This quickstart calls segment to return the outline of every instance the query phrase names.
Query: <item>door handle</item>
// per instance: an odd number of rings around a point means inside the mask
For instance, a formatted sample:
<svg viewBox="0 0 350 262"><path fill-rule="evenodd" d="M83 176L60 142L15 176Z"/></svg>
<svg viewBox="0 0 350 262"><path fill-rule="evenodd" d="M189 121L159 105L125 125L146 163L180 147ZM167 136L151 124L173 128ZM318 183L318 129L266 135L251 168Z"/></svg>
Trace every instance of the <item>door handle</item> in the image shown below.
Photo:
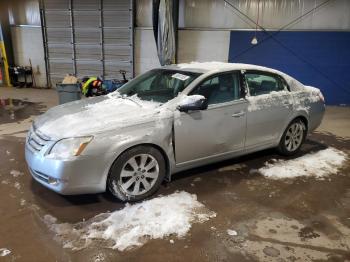
<svg viewBox="0 0 350 262"><path fill-rule="evenodd" d="M232 115L232 117L238 118L244 116L245 114L245 112L241 111L242 112L237 112Z"/></svg>

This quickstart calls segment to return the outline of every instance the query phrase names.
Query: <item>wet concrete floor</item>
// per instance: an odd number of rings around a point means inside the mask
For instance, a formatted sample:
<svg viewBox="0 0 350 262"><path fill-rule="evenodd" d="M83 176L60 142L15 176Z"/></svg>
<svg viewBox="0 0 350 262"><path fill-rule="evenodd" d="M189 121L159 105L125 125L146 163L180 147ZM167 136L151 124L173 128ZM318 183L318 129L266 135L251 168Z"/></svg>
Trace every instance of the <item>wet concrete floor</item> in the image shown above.
<svg viewBox="0 0 350 262"><path fill-rule="evenodd" d="M48 229L43 221L43 216L49 214L55 217L61 222L76 223L90 218L103 212L121 209L125 205L115 200L107 193L94 195L72 196L61 196L41 186L30 177L24 159L24 136L33 116L45 111L49 104L34 102L30 96L27 100L13 100L12 105L17 108L8 109L11 101L6 100L0 111L0 248L8 248L11 252L8 256L0 257L0 261L350 261L350 160L346 162L337 175L321 180L309 177L281 180L270 180L249 170L262 167L266 161L272 158L282 159L274 150L268 150L213 165L207 166L177 174L172 182L163 185L157 194L168 195L180 189L197 195L199 201L211 210L217 213L216 217L202 224L194 224L188 234L183 238L170 237L165 239L151 240L141 247L122 252L106 248L98 243L80 251L65 250L62 245ZM350 131L348 127L350 120L350 110L346 108L329 108L321 127L308 138L299 156L331 146L350 154ZM237 236L227 235L227 229L237 230ZM22 173L16 175L13 169ZM176 242L170 243L170 238Z"/></svg>

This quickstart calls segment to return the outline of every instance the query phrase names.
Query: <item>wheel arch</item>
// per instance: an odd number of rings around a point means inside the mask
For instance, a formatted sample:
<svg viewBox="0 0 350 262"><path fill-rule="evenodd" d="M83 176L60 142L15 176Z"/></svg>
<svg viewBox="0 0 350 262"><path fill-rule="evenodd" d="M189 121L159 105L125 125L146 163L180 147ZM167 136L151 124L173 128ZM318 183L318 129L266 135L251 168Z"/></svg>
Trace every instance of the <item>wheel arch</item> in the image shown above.
<svg viewBox="0 0 350 262"><path fill-rule="evenodd" d="M297 116L290 121L288 125L292 122L296 120L296 119L300 119L305 125L306 129L307 132L308 130L309 124L308 120L305 116L301 115Z"/></svg>
<svg viewBox="0 0 350 262"><path fill-rule="evenodd" d="M160 146L156 144L152 143L141 143L139 144L135 144L126 148L121 152L117 156L109 167L108 172L105 183L106 183L107 186L107 183L109 175L114 163L118 160L119 157L129 150L133 149L133 148L141 146L145 146L152 147L159 151L162 155L165 161L166 171L165 179L169 180L171 172L170 171L170 161L164 149Z"/></svg>
<svg viewBox="0 0 350 262"><path fill-rule="evenodd" d="M299 114L295 116L289 121L287 123L284 127L278 138L279 139L275 142L278 143L281 141L281 140L284 133L286 129L291 123L297 119L299 119L304 123L306 128L306 132L308 132L309 121L308 121L307 117L301 114Z"/></svg>

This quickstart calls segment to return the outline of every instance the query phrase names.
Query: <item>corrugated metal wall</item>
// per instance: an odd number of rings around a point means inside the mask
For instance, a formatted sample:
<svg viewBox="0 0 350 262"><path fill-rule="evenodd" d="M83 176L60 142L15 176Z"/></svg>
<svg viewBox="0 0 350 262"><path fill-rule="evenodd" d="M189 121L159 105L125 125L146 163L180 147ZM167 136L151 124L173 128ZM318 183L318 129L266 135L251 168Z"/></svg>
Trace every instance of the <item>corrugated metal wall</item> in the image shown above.
<svg viewBox="0 0 350 262"><path fill-rule="evenodd" d="M255 24L238 12L238 10L254 20L256 20L259 12L259 24L267 29L278 29L323 3L322 7L317 10L296 23L291 24L287 29L294 30L350 30L350 0L344 0L259 0L180 0L180 15L179 26L186 28L211 28L234 29L250 29L255 28ZM232 8L233 5L236 9Z"/></svg>
<svg viewBox="0 0 350 262"><path fill-rule="evenodd" d="M191 28L200 29L220 30L243 29L255 29L255 24L231 7L229 3L255 21L259 12L259 24L267 29L279 29L287 23L299 17L320 4L325 3L319 10L290 25L287 29L294 30L350 30L350 0L344 0L259 0L227 0L227 3L223 0L179 0L179 28L187 29ZM137 0L136 13L136 24L140 27L150 27L152 24L152 10L151 8L152 0ZM258 3L260 7L258 11Z"/></svg>
<svg viewBox="0 0 350 262"><path fill-rule="evenodd" d="M45 37L46 54L48 61L49 76L52 84L62 80L65 74L70 73L74 74L79 77L88 76L101 76L107 79L120 77L119 70L125 70L129 78L133 76L133 0L42 0L42 13Z"/></svg>

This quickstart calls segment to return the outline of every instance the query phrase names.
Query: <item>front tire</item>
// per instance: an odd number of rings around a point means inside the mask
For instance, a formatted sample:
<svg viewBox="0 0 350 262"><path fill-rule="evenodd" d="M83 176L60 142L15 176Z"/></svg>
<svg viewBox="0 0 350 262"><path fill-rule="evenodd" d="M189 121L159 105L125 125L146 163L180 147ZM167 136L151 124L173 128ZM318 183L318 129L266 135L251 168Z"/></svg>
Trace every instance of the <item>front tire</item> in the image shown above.
<svg viewBox="0 0 350 262"><path fill-rule="evenodd" d="M290 156L296 154L300 149L302 145L305 140L307 134L307 130L304 122L300 119L294 119L288 126L284 132L280 141L278 148L279 153L286 156Z"/></svg>
<svg viewBox="0 0 350 262"><path fill-rule="evenodd" d="M140 201L154 194L159 188L166 174L166 167L163 155L155 148L147 146L137 146L126 151L116 160L112 166L108 177L107 186L110 192L121 201L128 202Z"/></svg>

